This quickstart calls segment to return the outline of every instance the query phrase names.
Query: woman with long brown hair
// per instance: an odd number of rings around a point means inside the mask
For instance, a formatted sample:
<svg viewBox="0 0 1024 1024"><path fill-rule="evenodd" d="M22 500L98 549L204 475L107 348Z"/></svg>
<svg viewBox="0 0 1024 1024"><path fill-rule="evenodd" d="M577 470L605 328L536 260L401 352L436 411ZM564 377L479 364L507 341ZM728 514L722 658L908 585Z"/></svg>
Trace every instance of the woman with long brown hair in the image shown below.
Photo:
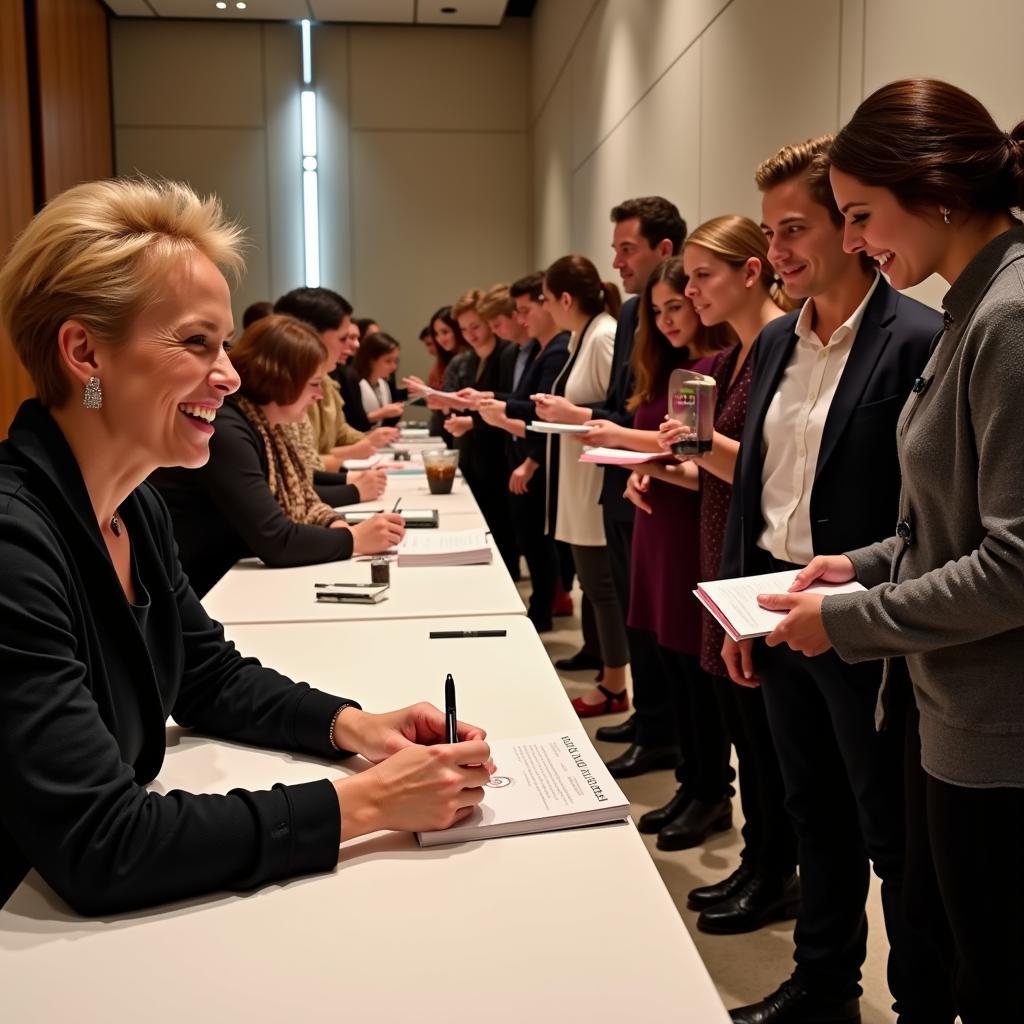
<svg viewBox="0 0 1024 1024"><path fill-rule="evenodd" d="M734 468L745 418L752 366L749 355L762 328L790 308L768 261L767 240L758 225L742 215L722 215L706 222L689 235L682 254L688 278L686 294L705 327L728 323L739 343L717 357L711 372L718 384L712 451L667 473L682 486L700 489L700 575L703 580L718 578ZM744 822L741 867L721 883L692 891L689 900L692 908L701 910L697 925L704 931L719 933L746 932L795 915L799 900L799 884L795 874L796 840L784 803L784 788L761 693L736 686L729 679L720 655L724 633L712 617L702 610L701 668L711 677L728 732L738 754ZM702 808L711 825L726 824L729 808L725 800ZM659 845L670 850L688 838L688 830L679 835L670 823L659 833ZM670 447L678 424L668 420L662 427L664 447Z"/></svg>
<svg viewBox="0 0 1024 1024"><path fill-rule="evenodd" d="M895 676L909 674L917 714L908 715L907 774L908 831L906 885L912 920L922 936L945 945L952 983L936 978L936 1024L948 1024L958 1012L964 1024L1020 1019L1019 968L1024 959L1022 864L1024 860L1024 604L1020 599L1024 564L1024 428L1019 406L1024 383L1021 337L1024 307L1024 122L1004 133L978 99L947 83L919 78L891 83L865 99L830 147L832 187L846 222L845 248L870 255L898 289L917 284L935 272L951 286L943 299L945 325L901 415L896 439L903 482L896 534L881 543L843 555L816 557L798 578L797 588L818 580L858 579L867 592L826 597L797 593L766 598L765 605L789 612L769 639L813 656L833 647L845 661L891 658L880 698L881 713L906 690Z"/></svg>

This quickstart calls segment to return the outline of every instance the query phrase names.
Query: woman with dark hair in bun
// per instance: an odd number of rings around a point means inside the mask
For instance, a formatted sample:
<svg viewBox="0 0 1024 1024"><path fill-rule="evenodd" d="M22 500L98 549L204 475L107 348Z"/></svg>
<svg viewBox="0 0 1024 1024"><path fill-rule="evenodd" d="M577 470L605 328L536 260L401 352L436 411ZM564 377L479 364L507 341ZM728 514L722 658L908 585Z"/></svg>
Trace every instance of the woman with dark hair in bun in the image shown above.
<svg viewBox="0 0 1024 1024"><path fill-rule="evenodd" d="M628 657L624 620L627 611L620 606L614 586L599 501L603 470L599 465L579 462L584 435L550 436L547 451L548 492L547 505L549 528L555 539L570 545L583 592L593 605L604 668L603 680L589 692L572 700L573 707L582 718L624 711L630 706L625 680ZM570 255L558 259L545 270L543 286L544 306L560 329L571 332L568 361L552 386L552 394L534 394L536 416L544 421L565 422L565 412L579 406L591 405L604 400L611 371L617 315L622 302L616 285L602 281L596 267L584 256Z"/></svg>
<svg viewBox="0 0 1024 1024"><path fill-rule="evenodd" d="M917 713L909 716L907 774L908 820L907 888L911 913L924 939L944 943L950 966L949 982L936 977L934 1024L949 1024L958 1012L964 1024L1020 1020L1019 970L1024 958L1024 885L1020 879L1024 853L1024 603L1021 584L1024 577L1024 420L1019 411L1024 382L1021 336L1024 319L1024 228L1017 218L1024 203L1024 122L1005 134L978 100L950 84L919 78L891 83L865 99L830 148L832 188L846 221L845 247L873 258L897 289L912 286L937 273L950 287L943 299L944 327L900 417L897 442L903 485L894 537L848 554L816 558L802 571L794 590L818 580L862 582L868 591L827 597L798 593L766 596L765 605L789 612L768 640L813 656L833 647L845 661L890 658L880 697L880 714L909 689L899 683L908 672Z"/></svg>

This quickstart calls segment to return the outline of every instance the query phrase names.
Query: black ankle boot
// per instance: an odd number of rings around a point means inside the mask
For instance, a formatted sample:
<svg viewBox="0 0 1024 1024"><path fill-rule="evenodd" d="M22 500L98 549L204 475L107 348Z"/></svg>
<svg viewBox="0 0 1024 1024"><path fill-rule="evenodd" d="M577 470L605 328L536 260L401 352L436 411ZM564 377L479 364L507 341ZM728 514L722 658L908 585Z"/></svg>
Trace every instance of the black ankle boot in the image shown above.
<svg viewBox="0 0 1024 1024"><path fill-rule="evenodd" d="M741 861L739 867L724 879L716 883L696 888L690 891L687 898L687 907L692 910L701 910L719 903L735 895L750 879L755 871L754 866L746 861Z"/></svg>
<svg viewBox="0 0 1024 1024"><path fill-rule="evenodd" d="M639 832L646 834L656 834L681 815L692 799L681 785L670 800L665 804L642 815L636 824Z"/></svg>

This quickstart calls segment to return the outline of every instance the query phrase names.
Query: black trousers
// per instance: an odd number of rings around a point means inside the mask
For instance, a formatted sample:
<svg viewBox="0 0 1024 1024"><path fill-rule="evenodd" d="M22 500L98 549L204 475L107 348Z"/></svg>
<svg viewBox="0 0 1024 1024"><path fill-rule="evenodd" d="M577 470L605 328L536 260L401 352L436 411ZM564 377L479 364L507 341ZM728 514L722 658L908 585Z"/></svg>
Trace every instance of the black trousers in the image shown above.
<svg viewBox="0 0 1024 1024"><path fill-rule="evenodd" d="M847 665L832 651L810 659L783 646L771 649L759 642L756 657L767 714L785 786L786 806L797 835L802 893L800 914L795 927L795 976L806 988L846 998L860 994L860 980L867 939L866 903L871 862L881 881L882 906L890 945L887 980L902 1021L933 1021L932 990L942 963L910 927L903 905L905 838L905 805L902 781L904 755L906 698L894 701L885 730L876 732L874 714L882 667L878 661Z"/></svg>
<svg viewBox="0 0 1024 1024"><path fill-rule="evenodd" d="M543 474L535 474L526 493L522 495L509 494L509 505L513 530L518 548L525 558L531 579L531 593L528 603L528 617L539 627L550 628L552 603L558 569L558 558L553 538L545 532L545 487Z"/></svg>
<svg viewBox="0 0 1024 1024"><path fill-rule="evenodd" d="M503 450L498 450L489 460L478 456L471 459L462 458L460 467L492 535L508 571L514 580L518 580L520 575L519 552L513 529L508 487L508 474Z"/></svg>
<svg viewBox="0 0 1024 1024"><path fill-rule="evenodd" d="M651 634L626 626L626 633L633 690L633 701L636 718L636 742L644 746L679 745L680 740L677 729L671 685L658 652L658 646ZM615 517L602 507L606 541L616 590L624 618L628 618L631 577L631 557L633 522Z"/></svg>
<svg viewBox="0 0 1024 1024"><path fill-rule="evenodd" d="M797 861L796 837L785 807L785 793L777 755L769 726L761 689L742 687L725 677L711 677L727 735L736 749L739 766L740 797L745 820L742 832L744 843L741 858L770 875L788 875L794 871Z"/></svg>
<svg viewBox="0 0 1024 1024"><path fill-rule="evenodd" d="M1024 1001L1019 988L1024 955L1024 789L1005 787L980 789L953 785L928 775L921 766L917 711L912 702L907 716L906 770L907 834L905 908L911 929L944 962L945 970L934 975L930 1016L919 1018L933 1024L950 1024L958 1011L963 1024L999 1024L1024 1019Z"/></svg>
<svg viewBox="0 0 1024 1024"><path fill-rule="evenodd" d="M714 685L710 676L701 669L699 656L684 654L657 644L652 634L645 633L654 643L671 698L674 735L680 746L681 758L676 770L676 780L693 799L711 802L734 792L730 784L735 776L730 764L730 745L715 695Z"/></svg>

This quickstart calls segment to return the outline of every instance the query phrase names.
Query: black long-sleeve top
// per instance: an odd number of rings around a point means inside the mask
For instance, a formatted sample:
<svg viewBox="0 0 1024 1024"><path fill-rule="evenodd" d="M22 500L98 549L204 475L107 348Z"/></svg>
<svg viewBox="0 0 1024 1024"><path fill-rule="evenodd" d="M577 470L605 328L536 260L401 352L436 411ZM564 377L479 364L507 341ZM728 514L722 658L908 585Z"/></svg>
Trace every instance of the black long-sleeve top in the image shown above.
<svg viewBox="0 0 1024 1024"><path fill-rule="evenodd" d="M256 792L234 790L226 796L147 792L143 785L156 777L164 758L166 717L216 736L338 759L329 737L333 715L346 701L293 681L241 655L206 614L178 564L168 512L156 492L146 484L132 493L118 510L131 542L136 605L129 604L107 553L77 463L57 424L36 400L22 406L0 451L0 814L0 903L5 901L31 866L75 909L86 914L107 914L225 889L246 890L292 875L331 869L337 861L341 819L334 787L326 780Z"/></svg>
<svg viewBox="0 0 1024 1024"><path fill-rule="evenodd" d="M508 418L521 420L529 424L535 417L535 403L528 397L533 394L548 394L568 359L570 332L560 332L530 361L514 391L505 396L506 404L505 414ZM546 463L547 435L527 431L524 438L512 438L511 453L515 468L528 456L542 466Z"/></svg>
<svg viewBox="0 0 1024 1024"><path fill-rule="evenodd" d="M214 435L210 439L210 459L203 468L191 470L179 468L157 470L150 478L168 504L181 562L195 592L201 597L240 559L255 555L272 568L321 563L352 557L353 543L351 531L297 523L286 515L268 487L269 468L262 438L230 398L217 413Z"/></svg>

